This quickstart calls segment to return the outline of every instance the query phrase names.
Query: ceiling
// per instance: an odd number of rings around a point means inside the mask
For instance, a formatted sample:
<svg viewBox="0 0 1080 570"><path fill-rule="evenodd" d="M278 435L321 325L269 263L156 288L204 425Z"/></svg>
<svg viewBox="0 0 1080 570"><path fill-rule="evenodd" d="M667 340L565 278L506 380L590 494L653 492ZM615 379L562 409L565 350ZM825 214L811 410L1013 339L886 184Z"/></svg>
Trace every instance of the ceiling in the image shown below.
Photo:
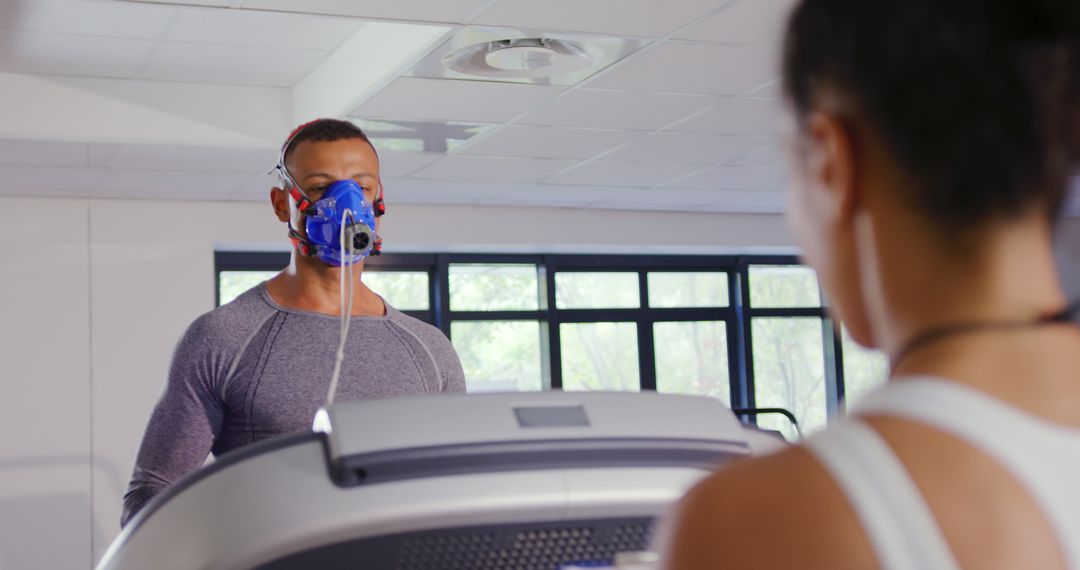
<svg viewBox="0 0 1080 570"><path fill-rule="evenodd" d="M792 0L366 0L201 0L166 2L114 0L8 0L0 7L0 195L17 195L219 200L265 200L272 181L266 174L286 133L296 124L318 116L347 117L375 133L389 202L476 204L722 212L781 212L786 181L777 127L781 119L776 66L780 25ZM542 36L576 41L604 52L592 69L552 80L494 80L449 73L439 64L444 53L475 40Z"/></svg>

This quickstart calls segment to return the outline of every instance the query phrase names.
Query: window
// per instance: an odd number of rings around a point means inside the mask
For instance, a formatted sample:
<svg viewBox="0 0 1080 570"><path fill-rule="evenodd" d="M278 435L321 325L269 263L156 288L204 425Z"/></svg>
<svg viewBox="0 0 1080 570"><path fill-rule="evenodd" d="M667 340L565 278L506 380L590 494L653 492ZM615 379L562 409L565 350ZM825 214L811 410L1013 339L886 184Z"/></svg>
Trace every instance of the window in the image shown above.
<svg viewBox="0 0 1080 570"><path fill-rule="evenodd" d="M458 263L445 262L445 272L448 276L447 290L449 310L443 315L443 330L447 332L462 361L469 392L514 391L539 391L545 386L540 299L540 276L536 263L484 263L465 261Z"/></svg>
<svg viewBox="0 0 1080 570"><path fill-rule="evenodd" d="M426 311L430 308L429 289L429 274L424 271L407 271L372 270L362 273L362 282L396 309L404 311Z"/></svg>
<svg viewBox="0 0 1080 570"><path fill-rule="evenodd" d="M458 321L451 324L451 337L462 363L470 392L540 391L543 386L541 357L540 322L535 321Z"/></svg>
<svg viewBox="0 0 1080 570"><path fill-rule="evenodd" d="M654 324L653 333L656 357L657 391L664 393L711 396L719 399L729 406L731 402L727 334L725 323L721 321L659 322Z"/></svg>
<svg viewBox="0 0 1080 570"><path fill-rule="evenodd" d="M640 296L638 286L638 276L634 273L560 272L555 275L556 289L556 306L561 309L640 308Z"/></svg>
<svg viewBox="0 0 1080 570"><path fill-rule="evenodd" d="M640 371L638 361L638 348L637 329L634 323L601 322L597 323L569 323L560 325L562 384L563 390L610 391L636 391L640 389Z"/></svg>
<svg viewBox="0 0 1080 570"><path fill-rule="evenodd" d="M804 433L817 429L886 379L889 364L880 354L859 347L830 319L814 272L788 256L647 256L408 254L369 258L363 278L365 284L401 311L439 327L450 338L461 359L470 392L559 390L655 391L713 397L735 408L784 408L797 416ZM224 304L288 264L288 254L217 253L218 301ZM780 415L760 415L758 424L794 438L796 430Z"/></svg>
<svg viewBox="0 0 1080 570"><path fill-rule="evenodd" d="M246 291L276 275L279 271L221 271L218 277L218 305L227 304Z"/></svg>
<svg viewBox="0 0 1080 570"><path fill-rule="evenodd" d="M537 269L535 265L515 264L454 264L449 266L449 282L450 310L455 311L535 310L539 309Z"/></svg>
<svg viewBox="0 0 1080 570"><path fill-rule="evenodd" d="M816 276L810 268L799 266L769 266L755 265L749 267L750 303L755 308L814 308L822 305L820 292Z"/></svg>
<svg viewBox="0 0 1080 570"><path fill-rule="evenodd" d="M849 407L855 404L865 395L885 382L889 373L889 362L887 357L880 352L867 349L857 344L844 329L842 338L843 346L844 398L845 405Z"/></svg>
<svg viewBox="0 0 1080 570"><path fill-rule="evenodd" d="M728 278L726 273L718 272L650 272L648 276L649 306L655 308L688 308L727 307L729 303Z"/></svg>
<svg viewBox="0 0 1080 570"><path fill-rule="evenodd" d="M767 408L783 408L792 412L799 421L804 433L812 431L825 425L827 412L822 319L813 317L759 317L752 320L754 385L757 406ZM791 439L796 436L793 426L779 416L767 415L759 418L759 424L782 432Z"/></svg>
<svg viewBox="0 0 1080 570"><path fill-rule="evenodd" d="M782 408L795 414L804 435L824 426L830 413L836 410L838 402L834 396L837 384L836 367L825 358L833 343L832 323L825 311L819 286L814 272L806 266L765 263L748 263L746 270L748 285L745 299L749 318L749 366L753 386L755 408ZM758 417L758 425L779 431L790 439L797 437L796 429L784 416L769 414Z"/></svg>

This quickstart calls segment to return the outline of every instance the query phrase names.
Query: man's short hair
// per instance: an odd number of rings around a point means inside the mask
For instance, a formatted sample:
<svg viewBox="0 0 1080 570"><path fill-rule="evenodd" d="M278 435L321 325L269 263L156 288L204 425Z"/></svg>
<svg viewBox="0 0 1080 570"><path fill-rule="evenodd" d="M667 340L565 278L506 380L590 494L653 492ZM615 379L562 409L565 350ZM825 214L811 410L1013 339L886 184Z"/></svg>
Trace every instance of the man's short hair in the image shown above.
<svg viewBox="0 0 1080 570"><path fill-rule="evenodd" d="M320 118L301 125L296 128L286 143L288 146L285 150L283 161L287 160L298 144L305 141L328 142L351 139L360 139L369 144L374 148L367 136L358 126L348 121L330 118Z"/></svg>

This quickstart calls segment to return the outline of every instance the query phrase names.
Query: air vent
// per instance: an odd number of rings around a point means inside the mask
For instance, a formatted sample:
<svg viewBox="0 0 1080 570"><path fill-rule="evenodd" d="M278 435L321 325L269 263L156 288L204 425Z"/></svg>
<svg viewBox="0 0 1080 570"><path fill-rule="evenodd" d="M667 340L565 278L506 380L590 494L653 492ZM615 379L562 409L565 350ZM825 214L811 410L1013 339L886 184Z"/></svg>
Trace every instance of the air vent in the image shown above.
<svg viewBox="0 0 1080 570"><path fill-rule="evenodd" d="M442 60L445 67L456 72L474 76L500 78L538 78L558 76L587 69L596 64L596 60L586 52L581 45L573 41L548 38L522 38L489 41L460 48L445 55Z"/></svg>

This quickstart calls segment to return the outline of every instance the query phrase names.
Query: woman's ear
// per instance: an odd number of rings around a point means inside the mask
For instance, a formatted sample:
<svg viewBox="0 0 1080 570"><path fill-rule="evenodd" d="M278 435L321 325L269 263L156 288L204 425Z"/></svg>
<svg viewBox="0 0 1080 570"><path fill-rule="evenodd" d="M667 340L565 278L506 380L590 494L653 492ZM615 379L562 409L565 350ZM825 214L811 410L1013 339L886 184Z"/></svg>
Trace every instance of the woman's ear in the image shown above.
<svg viewBox="0 0 1080 570"><path fill-rule="evenodd" d="M853 132L845 122L835 115L816 111L807 117L806 127L807 147L805 161L807 173L814 181L813 187L819 192L815 199L824 201L833 220L850 222L860 201L857 192L857 160Z"/></svg>

